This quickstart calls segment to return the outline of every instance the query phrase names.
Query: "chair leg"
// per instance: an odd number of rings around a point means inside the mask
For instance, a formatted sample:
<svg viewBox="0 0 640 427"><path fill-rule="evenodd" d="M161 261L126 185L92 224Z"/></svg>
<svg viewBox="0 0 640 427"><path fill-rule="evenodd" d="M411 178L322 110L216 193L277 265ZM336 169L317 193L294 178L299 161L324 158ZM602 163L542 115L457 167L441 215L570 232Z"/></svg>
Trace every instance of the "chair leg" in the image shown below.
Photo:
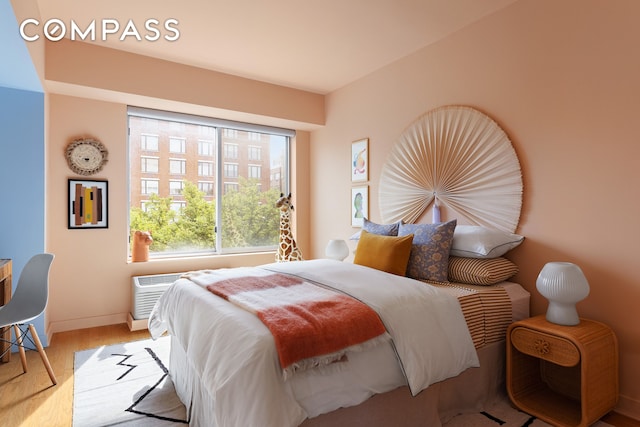
<svg viewBox="0 0 640 427"><path fill-rule="evenodd" d="M29 324L29 329L37 349L40 355L44 365L54 386L57 384L57 381L54 373L47 356L45 351L38 336L37 332L33 324Z"/></svg>
<svg viewBox="0 0 640 427"><path fill-rule="evenodd" d="M22 365L24 374L25 373L27 372L27 363L25 351L23 345L22 332L17 324L13 325L20 356L21 361Z"/></svg>

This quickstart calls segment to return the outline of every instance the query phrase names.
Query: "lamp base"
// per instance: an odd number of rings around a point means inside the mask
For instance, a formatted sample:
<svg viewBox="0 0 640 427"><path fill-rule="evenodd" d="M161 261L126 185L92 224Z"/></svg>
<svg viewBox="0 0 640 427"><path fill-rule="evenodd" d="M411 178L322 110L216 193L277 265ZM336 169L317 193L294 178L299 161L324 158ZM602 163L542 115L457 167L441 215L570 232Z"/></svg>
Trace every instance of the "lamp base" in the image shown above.
<svg viewBox="0 0 640 427"><path fill-rule="evenodd" d="M575 304L550 301L546 314L546 318L549 322L561 325L572 326L578 325L580 321Z"/></svg>

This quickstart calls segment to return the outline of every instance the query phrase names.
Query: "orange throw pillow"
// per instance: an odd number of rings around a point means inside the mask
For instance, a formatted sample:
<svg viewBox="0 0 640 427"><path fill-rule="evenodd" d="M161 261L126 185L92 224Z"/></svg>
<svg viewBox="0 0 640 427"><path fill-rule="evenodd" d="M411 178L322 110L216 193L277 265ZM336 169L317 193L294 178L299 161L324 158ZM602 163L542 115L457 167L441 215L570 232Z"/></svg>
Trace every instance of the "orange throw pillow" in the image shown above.
<svg viewBox="0 0 640 427"><path fill-rule="evenodd" d="M354 263L402 276L406 274L407 266L412 247L413 234L400 237L378 235L370 233L363 229L361 232L360 237L355 254Z"/></svg>

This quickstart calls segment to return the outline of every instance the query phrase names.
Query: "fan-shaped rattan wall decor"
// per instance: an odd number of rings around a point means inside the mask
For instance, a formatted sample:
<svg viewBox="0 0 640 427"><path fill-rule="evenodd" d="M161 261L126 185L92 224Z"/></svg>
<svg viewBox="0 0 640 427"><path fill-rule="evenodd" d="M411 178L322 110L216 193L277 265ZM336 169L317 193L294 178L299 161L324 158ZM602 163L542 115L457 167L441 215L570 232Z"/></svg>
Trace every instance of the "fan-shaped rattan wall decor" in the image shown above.
<svg viewBox="0 0 640 427"><path fill-rule="evenodd" d="M520 218L523 186L519 161L507 135L491 118L473 108L461 106L444 106L431 111L420 117L401 134L382 170L379 188L379 197L382 220L387 223L403 220L409 223L416 222L434 200L443 206L465 217L469 223L515 233Z"/></svg>

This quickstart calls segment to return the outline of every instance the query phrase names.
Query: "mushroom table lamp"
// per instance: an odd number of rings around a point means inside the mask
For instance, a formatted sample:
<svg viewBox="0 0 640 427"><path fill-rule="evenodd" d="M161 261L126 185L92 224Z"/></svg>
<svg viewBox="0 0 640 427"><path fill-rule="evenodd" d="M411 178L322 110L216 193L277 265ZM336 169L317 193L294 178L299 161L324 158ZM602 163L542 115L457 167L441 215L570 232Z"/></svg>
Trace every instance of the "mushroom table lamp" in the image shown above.
<svg viewBox="0 0 640 427"><path fill-rule="evenodd" d="M345 241L340 239L334 239L329 241L327 245L325 250L325 254L327 258L334 259L339 261L343 261L349 254L349 249Z"/></svg>
<svg viewBox="0 0 640 427"><path fill-rule="evenodd" d="M561 325L578 325L580 321L576 308L576 303L582 300L588 296L590 288L587 280L579 266L568 262L549 262L542 269L536 281L536 288L549 302L548 308L546 314L546 319L550 322Z"/></svg>

